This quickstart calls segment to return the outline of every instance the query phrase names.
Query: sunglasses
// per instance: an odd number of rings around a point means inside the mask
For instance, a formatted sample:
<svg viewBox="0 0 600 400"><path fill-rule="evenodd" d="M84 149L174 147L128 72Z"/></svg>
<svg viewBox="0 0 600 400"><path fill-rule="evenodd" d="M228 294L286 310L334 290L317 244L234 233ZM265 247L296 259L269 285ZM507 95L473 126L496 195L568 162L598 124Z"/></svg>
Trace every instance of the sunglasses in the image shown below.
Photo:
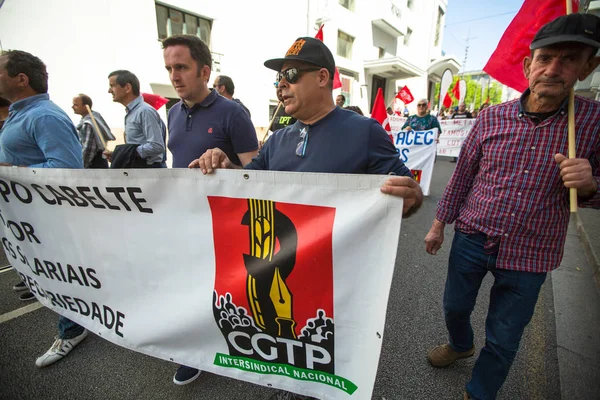
<svg viewBox="0 0 600 400"><path fill-rule="evenodd" d="M308 126L306 126L300 130L300 140L297 145L296 150L296 155L300 157L304 157L306 153L306 150L308 142Z"/></svg>
<svg viewBox="0 0 600 400"><path fill-rule="evenodd" d="M425 107L428 105L425 103L423 104L419 104L416 106L421 107Z"/></svg>
<svg viewBox="0 0 600 400"><path fill-rule="evenodd" d="M277 88L280 81L285 78L288 83L292 84L296 83L304 72L312 72L317 71L321 69L320 67L298 68L292 67L280 72L276 74L275 88Z"/></svg>

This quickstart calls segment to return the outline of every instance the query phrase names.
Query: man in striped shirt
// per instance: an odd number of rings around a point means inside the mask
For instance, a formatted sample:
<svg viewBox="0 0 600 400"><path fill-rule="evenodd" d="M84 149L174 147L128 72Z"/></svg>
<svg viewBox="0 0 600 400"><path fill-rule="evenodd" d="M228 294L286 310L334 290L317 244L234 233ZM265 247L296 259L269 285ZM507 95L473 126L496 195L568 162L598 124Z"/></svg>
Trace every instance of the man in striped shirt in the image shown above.
<svg viewBox="0 0 600 400"><path fill-rule="evenodd" d="M470 318L482 280L488 271L494 275L486 324L486 341L474 366L471 379L466 386L465 399L494 399L505 379L515 357L523 331L532 316L539 292L547 273L557 268L561 262L569 218L569 188L576 188L580 207L600 208L600 102L575 97L575 118L577 137L577 158L567 159L568 141L568 96L576 81L585 79L600 63L600 57L595 56L600 44L600 18L592 15L574 14L560 17L541 28L530 45L531 53L524 61L524 72L530 86L519 99L489 108L482 112L463 146L456 169L439 203L436 218L425 240L427 252L435 255L443 243L445 225L455 223L455 233L450 254L443 306L450 343L437 346L429 352L428 359L433 366L444 367L459 359L472 356L475 350Z"/></svg>
<svg viewBox="0 0 600 400"><path fill-rule="evenodd" d="M101 133L106 141L115 139L103 118L97 111L91 111L101 132L96 132L91 116L86 106L89 106L90 110L93 104L91 98L84 94L80 94L73 98L73 103L72 108L74 113L82 117L77 126L77 130L80 138L83 150L82 154L84 166L84 168L99 169L108 169L108 162L103 156L104 146L99 136Z"/></svg>

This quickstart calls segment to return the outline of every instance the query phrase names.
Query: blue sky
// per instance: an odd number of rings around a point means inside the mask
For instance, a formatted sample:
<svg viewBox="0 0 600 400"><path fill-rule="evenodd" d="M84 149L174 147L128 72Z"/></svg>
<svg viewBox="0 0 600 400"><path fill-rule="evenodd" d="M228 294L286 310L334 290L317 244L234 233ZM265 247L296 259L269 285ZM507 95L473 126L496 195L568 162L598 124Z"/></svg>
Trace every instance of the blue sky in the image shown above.
<svg viewBox="0 0 600 400"><path fill-rule="evenodd" d="M470 36L466 71L481 70L495 49L502 35L522 5L524 0L496 0L492 1L482 0L448 0L447 12L445 22L445 28L443 40L443 50L446 55L454 55L462 65L465 55L466 37Z"/></svg>

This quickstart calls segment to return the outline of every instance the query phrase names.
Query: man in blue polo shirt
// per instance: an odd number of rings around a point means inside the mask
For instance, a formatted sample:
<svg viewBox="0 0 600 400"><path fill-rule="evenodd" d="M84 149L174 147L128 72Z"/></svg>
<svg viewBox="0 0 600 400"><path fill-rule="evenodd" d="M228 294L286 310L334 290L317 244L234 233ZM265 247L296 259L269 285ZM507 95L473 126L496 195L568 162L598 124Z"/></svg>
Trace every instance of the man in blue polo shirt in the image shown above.
<svg viewBox="0 0 600 400"><path fill-rule="evenodd" d="M36 168L70 168L79 169L83 168L82 149L75 126L65 112L48 99L48 76L45 64L38 58L24 51L12 50L0 54L0 96L12 102L9 108L9 116L6 120L0 136L0 165ZM88 331L81 326L63 316L59 316L59 334L50 349L36 360L36 367L44 367L52 364L64 357L87 336ZM35 288L30 287L31 292L35 292Z"/></svg>
<svg viewBox="0 0 600 400"><path fill-rule="evenodd" d="M278 72L276 78L276 85L281 91L286 113L298 119L295 123L275 132L265 144L259 155L246 165L246 169L283 171L395 175L385 180L380 192L404 198L403 216L409 216L419 208L423 199L422 191L414 180L410 171L399 158L395 148L382 126L375 120L341 108L334 104L332 95L335 66L333 55L323 42L315 38L303 37L297 39L283 58L265 61L265 66ZM220 148L210 150L190 164L190 168L200 168L203 173L210 173L217 168L236 168ZM305 400L309 397L278 391L268 400Z"/></svg>
<svg viewBox="0 0 600 400"><path fill-rule="evenodd" d="M240 105L227 99L208 87L211 72L212 58L207 45L198 37L191 35L175 35L163 40L164 57L165 65L172 83L181 101L171 108L168 115L169 138L168 146L173 156L173 168L187 168L189 164L209 149L219 147L225 152L233 164L240 166L248 164L257 153L258 147L256 132L248 114ZM173 379L175 384L184 385L196 379L200 375L200 370L182 365L178 369Z"/></svg>
<svg viewBox="0 0 600 400"><path fill-rule="evenodd" d="M212 61L209 47L197 37L192 35L174 35L164 40L163 44L165 65L172 83L181 100L170 109L168 117L169 138L168 147L173 155L173 168L187 168L190 163L201 156L206 150L216 147L221 148L233 163L240 166L248 164L257 153L258 143L255 129L248 115L240 105L221 96L214 90L209 90L208 83L210 79Z"/></svg>

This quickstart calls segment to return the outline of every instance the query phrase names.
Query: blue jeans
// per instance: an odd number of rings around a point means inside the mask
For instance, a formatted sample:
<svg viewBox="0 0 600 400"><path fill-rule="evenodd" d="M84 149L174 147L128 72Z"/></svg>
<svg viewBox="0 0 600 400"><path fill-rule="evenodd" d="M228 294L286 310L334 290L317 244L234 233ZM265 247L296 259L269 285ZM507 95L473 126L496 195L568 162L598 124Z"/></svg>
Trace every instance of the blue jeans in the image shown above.
<svg viewBox="0 0 600 400"><path fill-rule="evenodd" d="M517 352L524 329L531 319L541 287L546 278L546 273L535 273L501 269L496 268L497 252L487 255L484 246L487 237L483 234L466 234L456 230L449 259L448 272L443 302L446 324L449 333L450 345L455 351L462 352L469 350L473 345L473 332L470 321L470 315L473 310L481 283L488 271L494 275L494 282L490 295L489 307L486 322L486 340L473 369L471 379L465 387L472 399L483 400L493 400L506 378Z"/></svg>
<svg viewBox="0 0 600 400"><path fill-rule="evenodd" d="M65 317L61 315L59 318L58 328L59 330L59 339L71 339L82 334L84 330L84 328L76 323Z"/></svg>

